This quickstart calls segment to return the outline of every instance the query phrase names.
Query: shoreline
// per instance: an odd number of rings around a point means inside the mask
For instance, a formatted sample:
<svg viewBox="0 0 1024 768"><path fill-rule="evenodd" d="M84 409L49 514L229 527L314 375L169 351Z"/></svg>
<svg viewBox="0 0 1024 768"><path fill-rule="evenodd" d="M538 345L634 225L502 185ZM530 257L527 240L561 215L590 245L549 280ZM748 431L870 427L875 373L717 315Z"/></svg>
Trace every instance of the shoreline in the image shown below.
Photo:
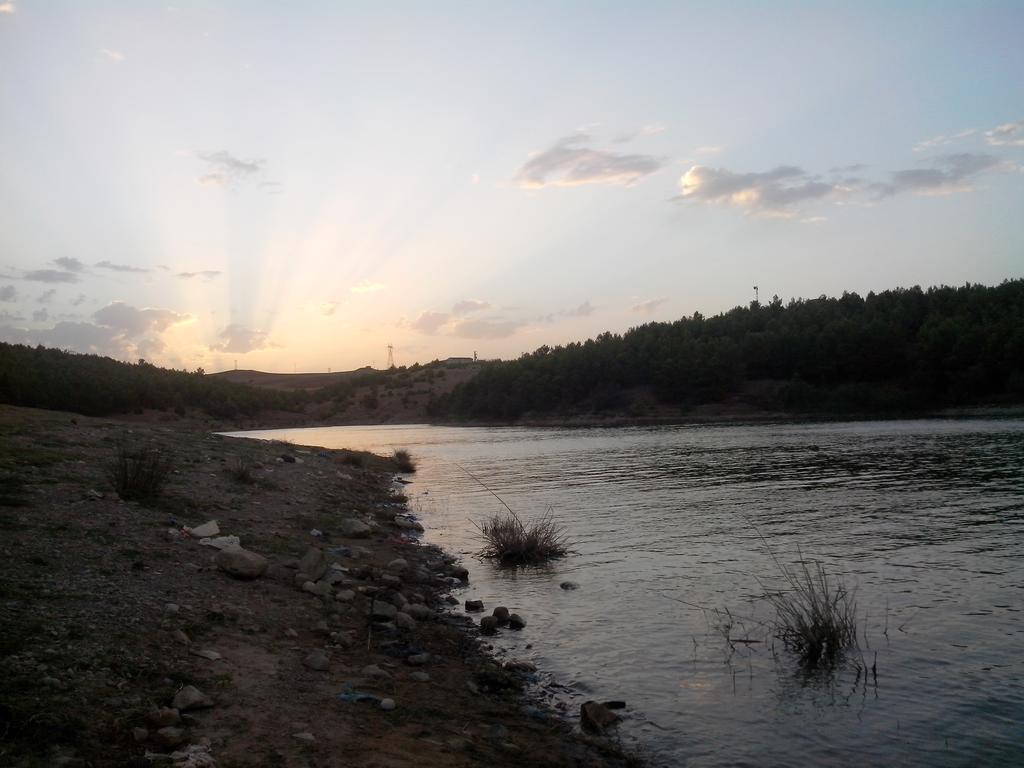
<svg viewBox="0 0 1024 768"><path fill-rule="evenodd" d="M528 708L522 672L502 668L462 618L442 610L461 571L441 549L410 540L411 517L391 486L396 469L383 457L197 433L180 423L139 424L3 406L0 410L2 505L0 509L0 621L7 631L0 650L0 759L6 765L120 766L160 764L148 756L179 754L178 764L233 766L452 765L634 766L641 764L609 741L580 734L558 716ZM174 461L175 471L160 498L146 504L120 501L103 474L119 440L155 446ZM218 565L218 552L181 532L211 520L267 561L266 572L251 580L234 578ZM200 692L193 705L178 700L190 685ZM244 465L253 481L239 480Z"/></svg>

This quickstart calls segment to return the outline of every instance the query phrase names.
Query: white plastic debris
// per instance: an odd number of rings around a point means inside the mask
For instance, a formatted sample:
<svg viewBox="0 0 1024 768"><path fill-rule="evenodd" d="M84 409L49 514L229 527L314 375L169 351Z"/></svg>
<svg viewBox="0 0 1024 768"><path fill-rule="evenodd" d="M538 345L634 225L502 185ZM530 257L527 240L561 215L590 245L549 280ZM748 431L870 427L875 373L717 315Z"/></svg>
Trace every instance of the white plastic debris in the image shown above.
<svg viewBox="0 0 1024 768"><path fill-rule="evenodd" d="M227 535L210 538L202 538L199 543L202 545L213 547L220 550L234 548L238 548L241 546L239 537L235 535Z"/></svg>
<svg viewBox="0 0 1024 768"><path fill-rule="evenodd" d="M185 531L195 538L204 538L217 536L220 532L218 524L216 520L212 520L194 528L184 527Z"/></svg>

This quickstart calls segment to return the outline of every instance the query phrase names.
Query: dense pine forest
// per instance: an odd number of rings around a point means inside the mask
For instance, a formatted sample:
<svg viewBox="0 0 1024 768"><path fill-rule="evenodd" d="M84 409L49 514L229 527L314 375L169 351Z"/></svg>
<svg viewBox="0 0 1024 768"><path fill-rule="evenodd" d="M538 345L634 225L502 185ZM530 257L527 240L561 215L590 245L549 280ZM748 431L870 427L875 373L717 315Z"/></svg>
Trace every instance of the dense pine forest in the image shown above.
<svg viewBox="0 0 1024 768"><path fill-rule="evenodd" d="M432 415L442 418L512 421L526 414L628 412L640 391L660 403L679 407L680 414L697 405L724 401L741 396L764 410L828 414L907 414L951 406L1024 402L1024 280L1014 279L995 287L978 286L896 289L862 297L854 293L783 303L778 297L708 318L699 314L673 322L648 323L621 334L605 333L589 341L553 348L543 347L514 361L500 362L484 367L476 377L433 403Z"/></svg>

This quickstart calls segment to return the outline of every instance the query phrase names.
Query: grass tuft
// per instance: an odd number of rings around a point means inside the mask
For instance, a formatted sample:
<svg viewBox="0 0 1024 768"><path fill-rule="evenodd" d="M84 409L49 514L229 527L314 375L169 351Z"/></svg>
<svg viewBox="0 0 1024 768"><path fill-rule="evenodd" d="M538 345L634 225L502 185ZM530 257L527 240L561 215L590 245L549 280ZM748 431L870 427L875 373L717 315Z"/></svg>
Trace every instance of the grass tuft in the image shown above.
<svg viewBox="0 0 1024 768"><path fill-rule="evenodd" d="M493 515L477 527L485 545L477 552L480 557L499 560L502 564L517 565L536 564L565 556L569 551L569 544L563 528L555 522L550 510L538 519L525 524L514 511L506 507L506 511Z"/></svg>
<svg viewBox="0 0 1024 768"><path fill-rule="evenodd" d="M253 471L254 467L254 463L250 456L238 455L233 458L226 471L235 482L242 484L253 484L256 479Z"/></svg>
<svg viewBox="0 0 1024 768"><path fill-rule="evenodd" d="M801 554L794 568L777 563L788 588L781 591L768 592L767 597L776 610L774 632L790 650L797 654L805 665L811 667L821 664L831 664L839 660L845 651L857 648L857 608L854 591L849 590L840 580L829 577L820 562L808 563Z"/></svg>
<svg viewBox="0 0 1024 768"><path fill-rule="evenodd" d="M409 451L405 449L396 449L393 453L392 460L397 467L399 472L406 473L414 473L416 470L416 466Z"/></svg>
<svg viewBox="0 0 1024 768"><path fill-rule="evenodd" d="M122 443L117 446L115 457L107 464L107 474L118 495L124 500L147 500L159 496L172 468L170 459L161 451L155 448L130 448Z"/></svg>

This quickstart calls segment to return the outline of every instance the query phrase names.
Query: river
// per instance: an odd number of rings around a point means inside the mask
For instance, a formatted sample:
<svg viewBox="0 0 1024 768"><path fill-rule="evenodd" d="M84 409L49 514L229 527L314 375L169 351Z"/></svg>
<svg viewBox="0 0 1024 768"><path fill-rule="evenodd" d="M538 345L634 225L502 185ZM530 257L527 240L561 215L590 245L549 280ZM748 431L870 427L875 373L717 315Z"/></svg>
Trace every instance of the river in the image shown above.
<svg viewBox="0 0 1024 768"><path fill-rule="evenodd" d="M406 492L427 529L426 539L462 556L472 584L458 596L507 606L529 622L521 633L505 631L495 642L497 654L532 660L542 671L554 704L573 712L582 700L625 699L623 742L641 748L656 766L877 765L939 766L1024 765L1024 420L922 420L850 423L561 429L395 426L295 429L235 434L327 447L412 452L420 468ZM856 591L860 648L835 668L808 670L765 628L774 614L763 593L782 586L779 563L790 567L799 557L822 564L833 581ZM480 546L474 524L503 508L481 482L526 519L549 512L571 538L574 554L544 569L507 570L471 557Z"/></svg>

